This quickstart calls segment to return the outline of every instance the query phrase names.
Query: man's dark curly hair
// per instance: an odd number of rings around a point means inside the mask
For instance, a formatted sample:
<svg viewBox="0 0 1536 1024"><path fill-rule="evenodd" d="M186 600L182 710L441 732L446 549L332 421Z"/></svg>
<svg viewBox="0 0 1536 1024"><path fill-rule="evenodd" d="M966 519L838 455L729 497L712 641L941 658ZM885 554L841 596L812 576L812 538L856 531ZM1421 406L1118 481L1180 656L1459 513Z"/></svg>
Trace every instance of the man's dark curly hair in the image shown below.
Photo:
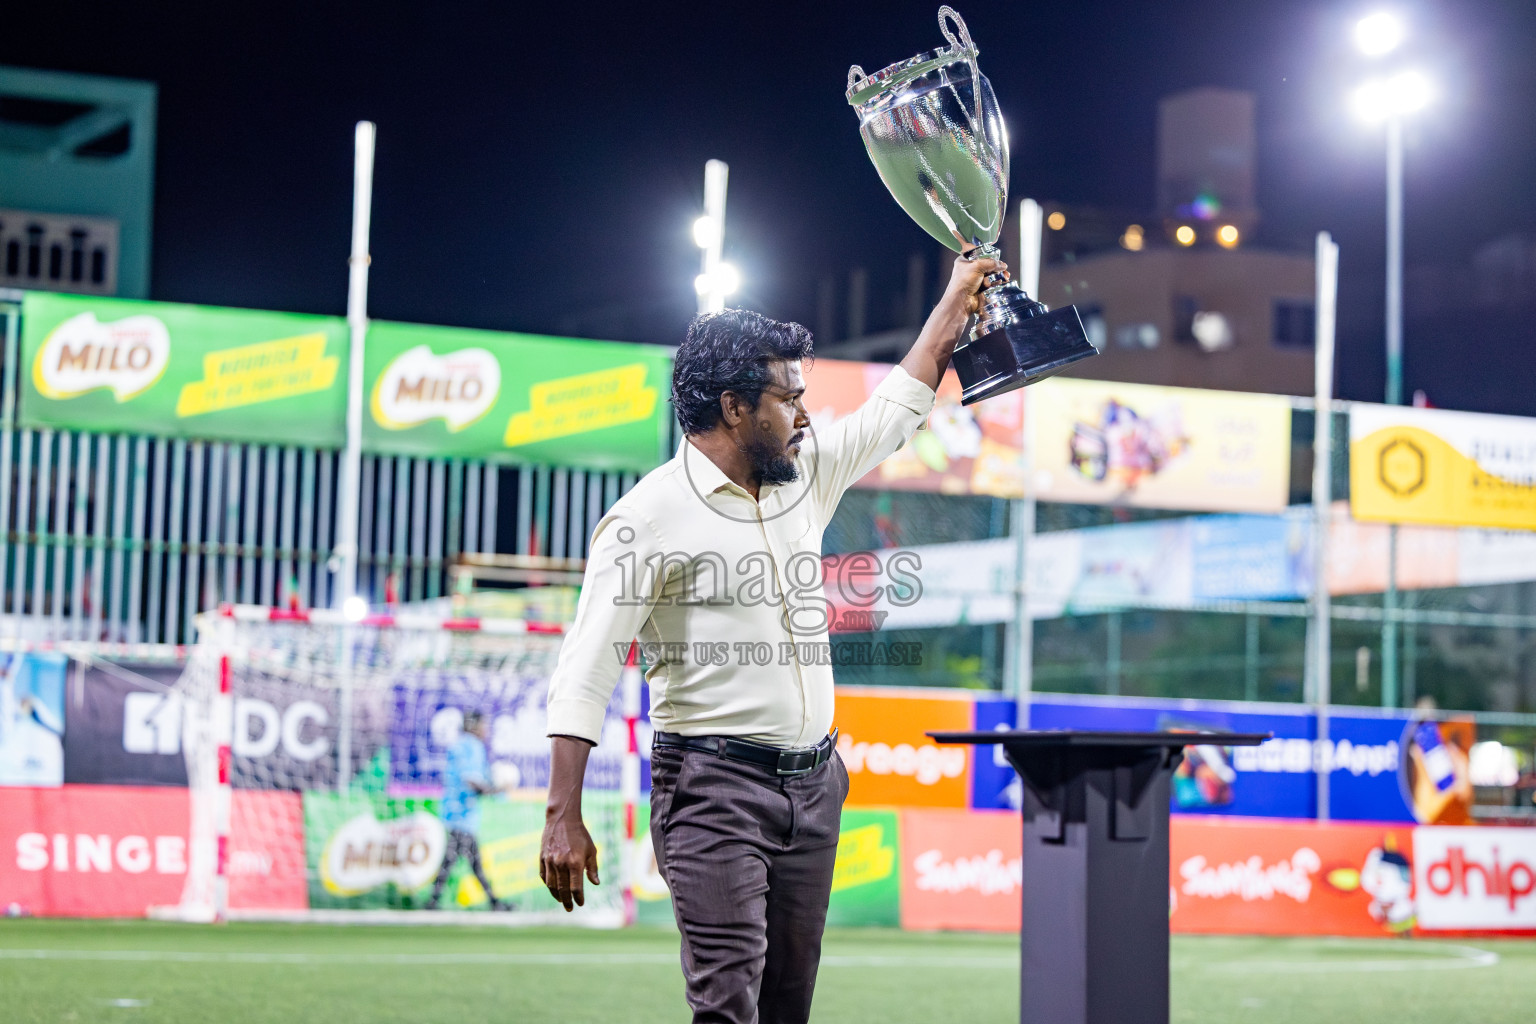
<svg viewBox="0 0 1536 1024"><path fill-rule="evenodd" d="M695 316L675 357L672 391L675 412L686 434L697 435L712 429L721 419L720 399L729 390L745 398L755 410L765 386L774 382L768 364L777 361L807 360L812 356L813 340L810 330L799 324L779 322L748 310L730 309Z"/></svg>

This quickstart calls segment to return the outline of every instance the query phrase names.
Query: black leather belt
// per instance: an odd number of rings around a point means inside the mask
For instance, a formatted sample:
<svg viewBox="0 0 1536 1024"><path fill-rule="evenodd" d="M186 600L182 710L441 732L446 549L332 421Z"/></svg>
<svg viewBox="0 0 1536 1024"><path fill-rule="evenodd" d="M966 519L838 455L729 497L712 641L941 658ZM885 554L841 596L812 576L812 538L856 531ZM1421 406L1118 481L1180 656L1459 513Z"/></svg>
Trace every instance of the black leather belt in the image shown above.
<svg viewBox="0 0 1536 1024"><path fill-rule="evenodd" d="M659 732L654 733L653 747L694 750L712 754L721 758L771 769L781 776L795 776L809 773L827 761L835 749L838 732L835 728L826 738L813 747L795 748L781 748L733 737L715 736L695 737Z"/></svg>

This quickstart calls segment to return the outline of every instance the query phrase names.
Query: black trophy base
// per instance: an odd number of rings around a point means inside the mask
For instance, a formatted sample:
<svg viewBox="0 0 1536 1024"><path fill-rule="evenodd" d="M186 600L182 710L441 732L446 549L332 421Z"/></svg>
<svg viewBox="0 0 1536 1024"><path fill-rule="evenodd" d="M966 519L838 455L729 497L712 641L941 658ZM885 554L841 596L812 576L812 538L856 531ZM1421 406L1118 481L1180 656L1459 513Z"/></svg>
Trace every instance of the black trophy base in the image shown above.
<svg viewBox="0 0 1536 1024"><path fill-rule="evenodd" d="M985 334L956 349L952 361L962 385L962 404L967 405L1029 385L1058 373L1069 365L1097 354L1087 336L1075 307L1068 306L1022 319Z"/></svg>

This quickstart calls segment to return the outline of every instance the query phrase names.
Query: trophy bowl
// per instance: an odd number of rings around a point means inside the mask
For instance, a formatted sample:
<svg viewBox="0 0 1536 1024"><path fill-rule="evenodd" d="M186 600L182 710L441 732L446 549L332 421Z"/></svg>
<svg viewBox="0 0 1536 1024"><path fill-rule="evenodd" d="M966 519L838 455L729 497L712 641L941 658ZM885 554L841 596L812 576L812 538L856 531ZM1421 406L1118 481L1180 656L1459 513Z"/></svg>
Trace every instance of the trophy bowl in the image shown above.
<svg viewBox="0 0 1536 1024"><path fill-rule="evenodd" d="M849 70L846 96L859 118L861 134L872 162L897 203L928 233L966 258L1000 258L997 245L1006 212L1009 157L1007 132L990 83L979 71L976 48L961 17L946 5L939 10L939 26L949 45L902 61L869 75L856 65ZM1053 311L1028 297L1017 284L993 275L983 291L981 308L965 339L954 351L953 362L962 384L962 403L966 405L1042 380L1095 353L1074 306Z"/></svg>

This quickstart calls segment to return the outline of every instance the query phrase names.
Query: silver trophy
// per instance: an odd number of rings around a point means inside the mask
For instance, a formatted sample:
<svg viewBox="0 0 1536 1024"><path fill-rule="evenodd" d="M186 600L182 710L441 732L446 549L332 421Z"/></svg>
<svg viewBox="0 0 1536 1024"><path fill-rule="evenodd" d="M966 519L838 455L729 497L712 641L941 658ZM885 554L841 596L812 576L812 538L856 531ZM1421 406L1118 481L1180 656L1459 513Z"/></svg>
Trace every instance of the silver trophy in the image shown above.
<svg viewBox="0 0 1536 1024"><path fill-rule="evenodd" d="M977 66L978 52L961 17L948 5L939 9L939 25L950 46L918 55L867 76L857 64L849 70L846 95L857 114L869 156L898 204L931 235L968 258L1001 258L996 244L1006 211L1009 155L1007 133L991 87ZM1020 286L993 274L983 292L981 308L967 339L954 351L953 362L963 387L962 403L968 405L1054 375L1072 363L1096 354L1074 306L1053 311L1028 297Z"/></svg>

